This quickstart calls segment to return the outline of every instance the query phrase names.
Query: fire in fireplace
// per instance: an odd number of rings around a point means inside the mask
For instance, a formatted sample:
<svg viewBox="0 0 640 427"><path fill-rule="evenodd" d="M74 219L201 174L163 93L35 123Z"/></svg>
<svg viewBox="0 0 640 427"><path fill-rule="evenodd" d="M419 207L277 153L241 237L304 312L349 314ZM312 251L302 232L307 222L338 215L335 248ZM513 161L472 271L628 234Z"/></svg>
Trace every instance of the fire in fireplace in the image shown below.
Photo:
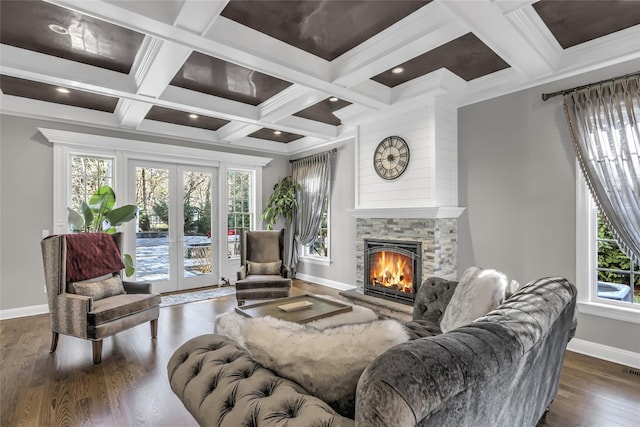
<svg viewBox="0 0 640 427"><path fill-rule="evenodd" d="M414 296L420 283L421 267L421 242L416 242L370 239L365 239L365 252L364 256L365 266L365 276L366 280L364 288L364 294L412 305L414 300Z"/></svg>

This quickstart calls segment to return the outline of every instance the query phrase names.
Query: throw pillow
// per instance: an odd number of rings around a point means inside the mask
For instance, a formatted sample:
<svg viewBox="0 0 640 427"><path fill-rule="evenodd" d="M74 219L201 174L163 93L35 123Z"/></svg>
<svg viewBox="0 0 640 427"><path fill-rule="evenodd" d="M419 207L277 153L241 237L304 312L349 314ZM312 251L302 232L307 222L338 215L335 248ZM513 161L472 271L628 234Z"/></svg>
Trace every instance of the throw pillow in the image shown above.
<svg viewBox="0 0 640 427"><path fill-rule="evenodd" d="M261 322L244 328L245 346L257 362L281 376L295 381L312 394L331 405L343 400L353 399L358 381L363 370L378 356L390 348L408 340L407 332L400 322L393 320L378 320L371 322L338 326L322 330L265 316Z"/></svg>
<svg viewBox="0 0 640 427"><path fill-rule="evenodd" d="M442 332L446 333L459 327L470 323L494 309L504 301L507 279L504 274L492 269L484 270L477 267L469 267L463 274L452 296L451 300L445 309L440 324Z"/></svg>
<svg viewBox="0 0 640 427"><path fill-rule="evenodd" d="M91 297L94 301L116 295L124 294L125 292L120 276L116 275L108 274L97 278L76 282L70 282L67 287L67 291L70 293Z"/></svg>
<svg viewBox="0 0 640 427"><path fill-rule="evenodd" d="M124 268L120 252L111 234L103 233L76 233L65 235L66 247L66 282L72 282L85 280L111 273L118 272Z"/></svg>
<svg viewBox="0 0 640 427"><path fill-rule="evenodd" d="M282 261L267 262L262 263L247 261L248 274L257 275L279 275L282 265Z"/></svg>

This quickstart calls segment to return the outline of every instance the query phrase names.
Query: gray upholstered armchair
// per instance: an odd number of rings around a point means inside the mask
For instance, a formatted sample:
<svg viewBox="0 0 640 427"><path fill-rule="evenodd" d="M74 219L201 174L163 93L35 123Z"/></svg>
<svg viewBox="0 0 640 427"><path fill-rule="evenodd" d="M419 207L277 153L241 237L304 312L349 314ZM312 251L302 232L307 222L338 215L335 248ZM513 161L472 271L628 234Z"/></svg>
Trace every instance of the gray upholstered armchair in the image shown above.
<svg viewBox="0 0 640 427"><path fill-rule="evenodd" d="M156 338L159 313L160 296L151 292L151 284L121 281L120 271L123 267L121 256L122 233L109 234L103 233L80 233L51 236L42 240L41 244L52 332L51 352L56 351L59 334L63 334L91 340L94 364L101 363L102 339L145 322L150 321L152 338Z"/></svg>
<svg viewBox="0 0 640 427"><path fill-rule="evenodd" d="M292 283L290 271L284 262L284 230L276 231L248 231L242 230L240 237L240 252L241 264L237 274L236 295L239 306L243 305L245 300L282 298L289 297Z"/></svg>

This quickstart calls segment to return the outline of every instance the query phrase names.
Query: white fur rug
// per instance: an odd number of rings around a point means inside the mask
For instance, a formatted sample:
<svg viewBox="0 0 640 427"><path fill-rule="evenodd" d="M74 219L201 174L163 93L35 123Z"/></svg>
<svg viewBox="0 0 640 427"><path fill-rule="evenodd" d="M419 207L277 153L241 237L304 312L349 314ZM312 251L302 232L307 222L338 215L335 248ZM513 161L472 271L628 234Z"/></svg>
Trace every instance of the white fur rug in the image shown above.
<svg viewBox="0 0 640 427"><path fill-rule="evenodd" d="M232 339L243 346L245 341L243 331L246 327L251 328L253 324L262 323L262 318L248 318L234 311L216 316L214 323L214 333L224 335ZM378 318L375 312L368 308L356 305L352 305L352 311L331 316L307 323L306 326L312 327L320 330L340 325L362 323L374 321ZM344 303L342 300L325 295L314 295L317 297L323 298Z"/></svg>
<svg viewBox="0 0 640 427"><path fill-rule="evenodd" d="M312 394L328 403L337 402L354 396L358 380L365 367L376 357L391 347L409 340L408 335L403 325L396 320L378 320L376 314L370 308L354 305L352 311L317 320L304 325L280 320L272 317L248 318L234 311L217 316L214 325L214 332L227 336L246 348L257 362L281 376L295 381ZM323 295L316 296L342 302L341 300Z"/></svg>
<svg viewBox="0 0 640 427"><path fill-rule="evenodd" d="M302 386L313 395L330 404L345 399L353 398L360 375L370 362L389 348L408 340L408 335L403 325L395 320L378 320L371 322L330 327L322 330L265 316L260 323L256 323L244 329L245 346L257 362L281 376L291 379Z"/></svg>

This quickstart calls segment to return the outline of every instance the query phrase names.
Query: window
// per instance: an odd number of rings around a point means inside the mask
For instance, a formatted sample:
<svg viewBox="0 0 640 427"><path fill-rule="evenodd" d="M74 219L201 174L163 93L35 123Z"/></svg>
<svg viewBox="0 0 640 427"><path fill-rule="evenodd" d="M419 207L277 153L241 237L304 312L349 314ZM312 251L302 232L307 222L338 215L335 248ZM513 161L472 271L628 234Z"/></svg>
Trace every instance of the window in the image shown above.
<svg viewBox="0 0 640 427"><path fill-rule="evenodd" d="M329 200L326 196L323 203L323 209L321 223L315 241L310 245L304 247L304 256L324 258L329 258Z"/></svg>
<svg viewBox="0 0 640 427"><path fill-rule="evenodd" d="M81 202L88 202L89 198L101 187L105 185L112 186L113 159L80 155L74 155L71 160L71 208L77 211L80 211Z"/></svg>
<svg viewBox="0 0 640 427"><path fill-rule="evenodd" d="M612 233L608 227L602 215L598 213L597 218L597 264L596 268L597 272L596 297L600 299L629 302L630 303L640 304L640 267L629 259L620 249Z"/></svg>
<svg viewBox="0 0 640 427"><path fill-rule="evenodd" d="M598 210L594 203L583 175L576 162L576 279L575 283L578 290L577 301L578 309L581 313L639 324L640 324L640 303L621 300L607 297L618 295L604 294L605 291L616 291L601 284L598 290L598 283L604 280L623 281L618 278L631 277L631 271L626 268L613 268L604 261L598 262L599 249L604 254L611 255L610 250L615 250L602 245L610 242L608 230L600 230L598 218ZM632 272L636 286L635 291L638 292L638 278L640 274L636 265ZM608 270L621 270L617 277L604 275Z"/></svg>
<svg viewBox="0 0 640 427"><path fill-rule="evenodd" d="M227 253L228 257L235 257L240 255L239 237L242 229L247 231L253 229L254 220L253 199L254 175L253 171L233 169L229 169L227 174L228 192L228 210Z"/></svg>

